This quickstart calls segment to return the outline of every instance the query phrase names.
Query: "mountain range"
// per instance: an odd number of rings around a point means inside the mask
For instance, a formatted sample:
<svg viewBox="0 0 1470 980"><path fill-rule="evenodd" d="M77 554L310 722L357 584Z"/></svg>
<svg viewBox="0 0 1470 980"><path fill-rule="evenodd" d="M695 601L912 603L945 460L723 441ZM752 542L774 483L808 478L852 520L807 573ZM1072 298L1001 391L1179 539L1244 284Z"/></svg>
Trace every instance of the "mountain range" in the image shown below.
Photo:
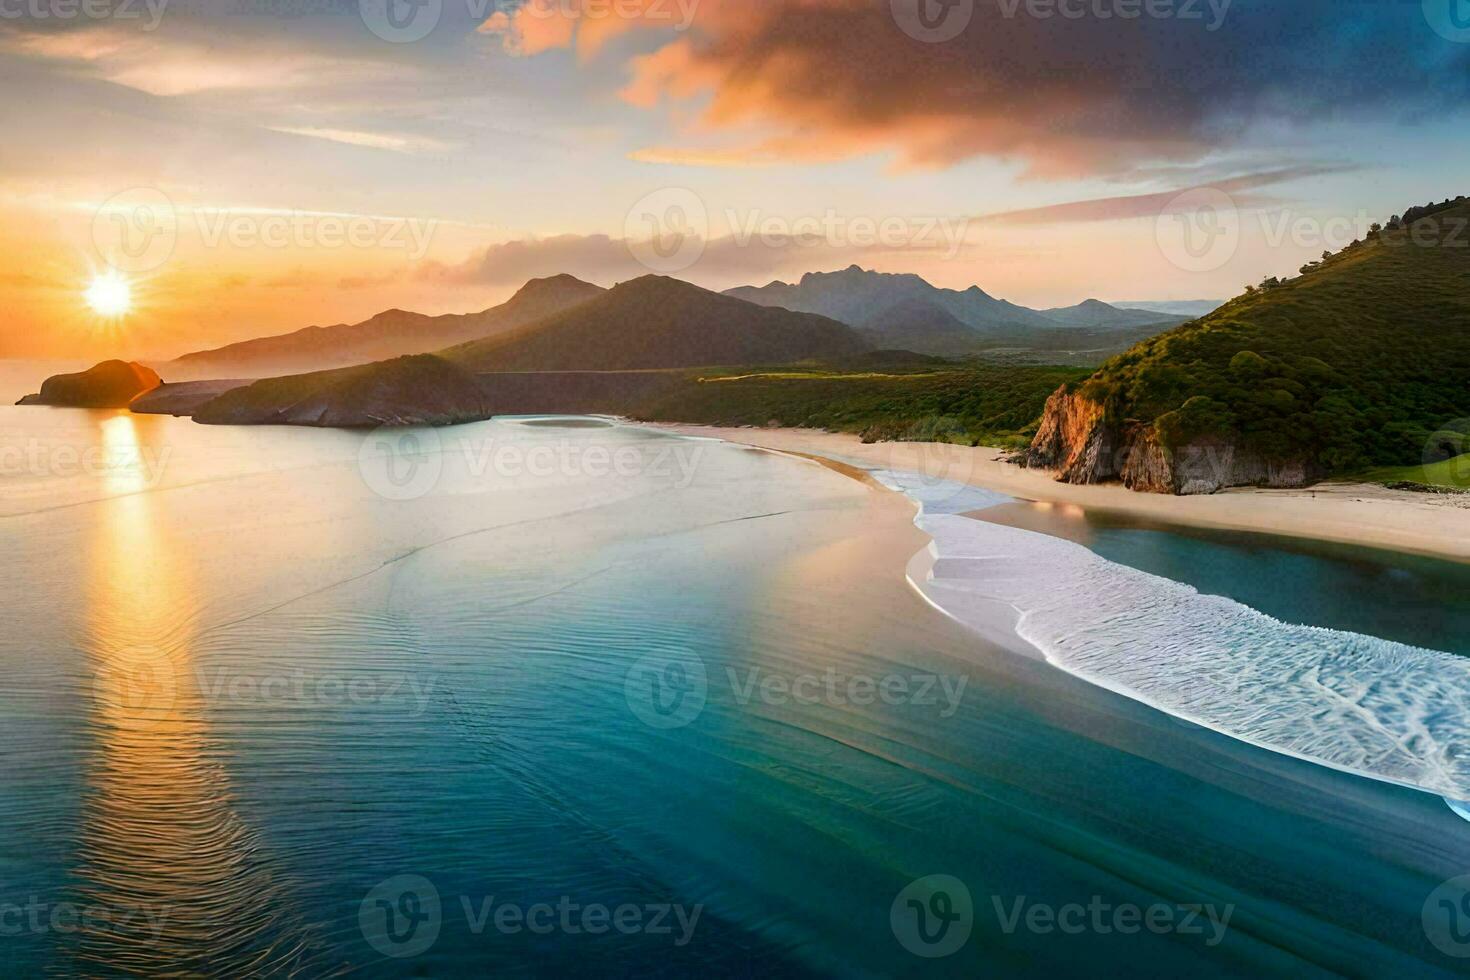
<svg viewBox="0 0 1470 980"><path fill-rule="evenodd" d="M167 373L195 377L228 375L257 377L344 367L439 349L512 332L599 296L606 290L567 274L530 281L506 303L477 313L434 317L395 309L383 312L362 323L310 327L284 335L266 337L185 355L165 366Z"/></svg>
<svg viewBox="0 0 1470 980"><path fill-rule="evenodd" d="M1113 332L1123 330L1160 331L1186 321L1188 316L1141 309L1123 309L1092 298L1072 307L1038 311L998 299L976 286L960 291L936 287L917 275L877 273L855 265L839 272L806 274L798 283L774 282L762 287L745 286L729 290L725 294L764 306L773 306L830 317L855 327L876 346L945 355L961 355L996 346L1024 346L1031 337L1050 347L1043 332L1072 329Z"/></svg>
<svg viewBox="0 0 1470 980"><path fill-rule="evenodd" d="M1189 319L1184 314L1118 307L1093 299L1069 308L1039 311L994 298L977 286L961 291L938 288L916 275L876 273L855 266L839 272L807 274L796 284L775 282L763 287L738 287L723 294L733 301L817 316L851 326L872 347L958 357L995 347L1062 347L1123 349L1136 340ZM319 326L184 355L159 368L170 376L191 378L258 377L325 370L468 345L482 345L456 356L491 363L510 363L527 343L548 354L551 334L531 342L524 331L603 297L607 290L565 274L529 282L507 303L477 313L436 317L394 309L360 323ZM723 332L730 333L737 318L758 330L771 318L743 306L719 306ZM604 311L615 317L634 314L624 305L635 298L625 292ZM637 310L637 316L662 316L666 322L673 311ZM552 360L564 364L572 354L562 351ZM573 337L577 328L564 324L557 327ZM595 359L580 354L578 363L593 363ZM555 369L532 358L538 369ZM510 345L494 356L504 339Z"/></svg>
<svg viewBox="0 0 1470 980"><path fill-rule="evenodd" d="M870 345L852 327L817 315L756 306L670 278L647 276L615 287L558 314L432 354L407 355L362 365L265 379L205 398L188 408L198 422L210 424L276 424L343 427L458 423L516 410L548 395L567 412L574 401L623 397L666 384L665 372L725 365L776 365L802 361L835 362L869 353ZM588 387L587 378L606 380Z"/></svg>
<svg viewBox="0 0 1470 980"><path fill-rule="evenodd" d="M781 364L804 360L844 358L868 350L870 345L851 327L821 315L755 306L672 278L648 276L619 285L584 303L520 329L444 350L443 357L478 372L539 371L611 371L750 364Z"/></svg>

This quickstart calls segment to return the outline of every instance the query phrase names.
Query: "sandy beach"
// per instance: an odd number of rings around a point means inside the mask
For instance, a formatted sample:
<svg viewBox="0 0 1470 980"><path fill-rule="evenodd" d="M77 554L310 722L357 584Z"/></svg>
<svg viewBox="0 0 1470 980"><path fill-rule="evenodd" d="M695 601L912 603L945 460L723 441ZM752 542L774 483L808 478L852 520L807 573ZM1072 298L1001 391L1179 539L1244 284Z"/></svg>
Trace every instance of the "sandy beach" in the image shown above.
<svg viewBox="0 0 1470 980"><path fill-rule="evenodd" d="M678 425L665 427L677 432L779 451L825 456L965 483L1028 500L1079 506L1160 522L1229 530L1258 532L1382 548L1470 563L1470 495L1435 495L1392 490L1377 485L1357 483L1328 483L1302 490L1237 489L1209 496L1180 497L1132 492L1120 486L1075 486L1055 482L1048 473L1023 469L1002 461L1002 449L919 443L863 443L857 436L806 429L727 428Z"/></svg>
<svg viewBox="0 0 1470 980"><path fill-rule="evenodd" d="M933 608L1009 652L1045 661L1074 676L1177 718L1265 750L1352 774L1459 800L1465 798L1467 776L1451 761L1455 751L1437 743L1464 727L1459 720L1438 731L1449 705L1462 702L1466 678L1456 655L1274 618L1246 605L1110 562L1074 542L970 519L974 511L1007 496L1062 506L1105 508L1147 520L1367 543L1352 527L1371 508L1373 543L1389 549L1436 553L1464 561L1463 536L1444 532L1444 517L1463 525L1470 510L1398 499L1409 495L1368 487L1332 487L1329 492L1241 492L1215 497L1177 498L1133 493L1120 488L1063 486L998 460L999 451L923 444L863 444L856 438L819 432L677 427L678 435L719 440L808 459L922 505L915 523L933 543L906 561L906 580ZM1390 707L1355 702L1345 713L1325 694L1340 671L1355 678L1346 687L1378 690L1403 685ZM1424 733L1430 750L1408 749L1397 741L1400 726ZM1056 605L1057 594L1066 594L1083 615ZM1176 643L1180 628L1198 631L1187 645ZM1428 528L1437 527L1444 537L1431 548ZM1201 684L1215 670L1230 680ZM1259 710L1268 701L1275 707L1268 719Z"/></svg>

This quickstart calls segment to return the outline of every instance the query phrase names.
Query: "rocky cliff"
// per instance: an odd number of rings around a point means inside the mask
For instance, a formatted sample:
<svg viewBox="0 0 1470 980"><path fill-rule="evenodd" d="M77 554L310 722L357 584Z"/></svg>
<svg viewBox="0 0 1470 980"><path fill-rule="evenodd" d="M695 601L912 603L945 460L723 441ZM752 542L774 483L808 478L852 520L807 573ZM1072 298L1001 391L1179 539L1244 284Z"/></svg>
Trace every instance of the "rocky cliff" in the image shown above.
<svg viewBox="0 0 1470 980"><path fill-rule="evenodd" d="M1063 387L1049 398L1040 428L1030 448L1020 456L1024 466L1053 471L1061 483L1092 484L1118 480L1132 490L1183 495L1211 494L1227 487L1250 486L1285 488L1306 486L1322 476L1308 459L1269 459L1242 447L1238 440L1216 436L1199 438L1175 447L1164 446L1152 425L1138 422L1109 423L1103 406Z"/></svg>

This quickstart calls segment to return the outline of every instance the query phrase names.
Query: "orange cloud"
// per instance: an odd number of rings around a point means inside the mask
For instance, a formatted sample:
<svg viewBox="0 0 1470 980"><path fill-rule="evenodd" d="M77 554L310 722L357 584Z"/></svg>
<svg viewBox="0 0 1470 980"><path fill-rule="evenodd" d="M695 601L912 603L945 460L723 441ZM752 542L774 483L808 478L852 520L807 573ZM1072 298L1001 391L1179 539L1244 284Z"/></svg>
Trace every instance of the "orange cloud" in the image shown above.
<svg viewBox="0 0 1470 980"><path fill-rule="evenodd" d="M1423 67L1407 45L1401 52L1386 39L1423 33L1415 11L1371 10L1372 29L1344 33L1330 0L1169 6L1185 13L1172 17L1037 16L1022 3L977 1L963 31L930 44L887 0L690 0L688 25L679 20L678 0L533 0L513 13L497 15L491 29L522 55L573 48L584 63L615 52L608 42L635 31L660 31L662 42L626 57L621 97L641 109L666 110L691 142L718 130L744 133L751 152L795 162L889 152L898 168L940 168L982 156L1018 161L1029 176L1052 178L1122 174L1150 161L1192 161L1233 142L1261 111L1306 121L1336 112L1402 111L1404 100L1423 97ZM1372 73L1323 84L1320 64L1372 64ZM654 158L673 158L678 148L663 146L647 152ZM709 151L687 146L682 156L694 161Z"/></svg>

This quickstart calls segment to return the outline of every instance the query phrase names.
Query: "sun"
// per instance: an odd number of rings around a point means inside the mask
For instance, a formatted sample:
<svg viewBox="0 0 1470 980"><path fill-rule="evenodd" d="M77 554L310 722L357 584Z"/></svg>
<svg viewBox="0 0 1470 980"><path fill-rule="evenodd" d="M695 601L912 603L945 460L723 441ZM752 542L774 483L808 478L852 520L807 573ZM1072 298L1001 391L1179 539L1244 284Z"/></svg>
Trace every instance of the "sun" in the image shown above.
<svg viewBox="0 0 1470 980"><path fill-rule="evenodd" d="M119 273L112 271L95 276L85 292L85 300L94 312L102 316L111 317L119 317L128 313L132 307L132 291L130 283Z"/></svg>

